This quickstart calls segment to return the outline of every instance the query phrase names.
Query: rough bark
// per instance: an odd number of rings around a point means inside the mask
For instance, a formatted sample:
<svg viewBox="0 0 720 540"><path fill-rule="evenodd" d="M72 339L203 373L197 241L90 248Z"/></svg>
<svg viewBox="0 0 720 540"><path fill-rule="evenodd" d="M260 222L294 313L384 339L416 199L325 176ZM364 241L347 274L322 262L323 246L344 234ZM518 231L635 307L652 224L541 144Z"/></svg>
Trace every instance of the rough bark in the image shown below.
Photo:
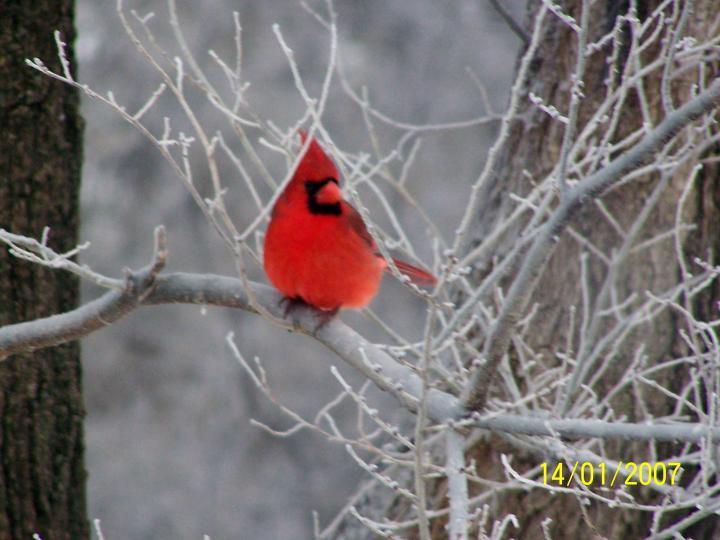
<svg viewBox="0 0 720 540"><path fill-rule="evenodd" d="M44 77L24 64L26 58L41 57L54 69L60 69L53 34L56 29L60 31L71 61L74 36L73 0L0 0L0 183L0 228L40 238L46 225L50 227L49 242L58 251L68 250L77 243L82 124L79 114L79 97L75 90ZM89 533L86 511L85 472L83 464L83 404L78 342L8 359L0 365L0 539L29 539L36 532L45 540L87 538ZM67 311L77 305L79 289L76 277L19 260L0 250L0 326Z"/></svg>
<svg viewBox="0 0 720 540"><path fill-rule="evenodd" d="M495 519L511 513L518 516L521 528L512 530L511 536L526 539L544 539L541 523L547 518L553 519L549 528L552 538L604 537L614 539L646 537L649 529L650 513L622 511L593 503L581 510L581 501L573 496L551 495L541 489L497 498L493 508ZM558 161L563 135L562 125L526 102L515 124L495 180L484 195L484 207L477 217L475 229L479 237L513 206L507 193L526 193L529 189L526 171L535 179L546 177ZM547 352L546 360L551 361L557 344L565 342L570 306L581 306L580 252L583 248L566 233L556 248L532 299L539 307L532 333L534 350ZM530 73L528 90L566 112L577 49L575 35L555 17L550 17ZM685 238L683 248L688 256L708 257L709 249L717 253L720 246L720 182L716 165L704 167L686 209L685 223L697 223L698 228ZM671 241L667 241L633 256L621 268L619 298L631 292L657 291L669 288L682 280ZM619 353L612 370L594 390L600 394L607 383L622 374L638 344L643 343L650 361L682 355L685 347L680 337L677 317L669 310L631 336ZM502 479L503 475L499 457L501 453L513 455L513 464L521 470L544 461L558 461L547 456L526 455L493 436L477 445L470 457L476 459L480 477ZM636 217L659 179L655 174L613 190L602 197L603 202L626 230ZM619 242L617 234L595 206L587 204L571 223L572 227L605 253L610 253ZM693 163L673 178L644 229L643 239L672 228L677 202L687 181ZM580 127L605 94L604 83L607 73L603 54L589 58L579 122ZM594 2L591 20L590 41L608 31L618 14L627 10L627 1ZM706 38L717 9L715 1L696 1L694 12L689 18L685 34ZM623 443L608 447L615 458L625 461L647 459L647 445ZM720 534L720 521L709 519L682 533L695 538L715 538ZM595 300L606 271L604 266L589 256L589 287L591 299ZM614 404L629 420L642 421L643 415L630 394L622 397ZM635 103L631 101L623 118L621 136L639 128L642 120ZM646 86L655 122L662 116L658 77ZM708 314L720 294L717 282L699 301L698 312ZM676 105L685 102L690 94L690 85L677 84L672 87ZM663 416L672 406L669 401L657 399L651 403L653 416ZM560 4L579 21L581 1L569 0ZM637 3L640 20L660 3L653 0ZM673 372L657 382L672 390L682 382ZM642 502L653 501L651 490L641 489L632 492ZM709 79L717 71L708 65ZM665 449L669 454L673 449L668 444ZM656 51L645 51L649 58Z"/></svg>

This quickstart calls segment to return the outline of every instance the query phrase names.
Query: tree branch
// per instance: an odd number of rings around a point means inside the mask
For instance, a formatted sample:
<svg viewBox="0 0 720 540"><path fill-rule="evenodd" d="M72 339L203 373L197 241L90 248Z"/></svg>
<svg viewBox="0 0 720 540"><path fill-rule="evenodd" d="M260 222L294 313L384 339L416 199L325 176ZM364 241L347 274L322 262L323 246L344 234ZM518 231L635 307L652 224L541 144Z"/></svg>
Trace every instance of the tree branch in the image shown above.
<svg viewBox="0 0 720 540"><path fill-rule="evenodd" d="M468 488L466 475L464 474L465 464L464 449L463 445L464 439L455 429L449 429L446 434L446 475L448 479L448 494L450 514L448 522L449 530L449 539L454 540L468 540L467 528L470 521Z"/></svg>
<svg viewBox="0 0 720 540"><path fill-rule="evenodd" d="M87 304L69 312L33 321L14 324L0 328L0 362L10 355L22 352L28 352L78 339L114 322L128 314L141 305L154 288L157 275L164 268L167 255L165 229L161 226L155 229L155 248L152 262L144 268L136 272L126 269L124 287L120 290L111 290L101 297Z"/></svg>
<svg viewBox="0 0 720 540"><path fill-rule="evenodd" d="M330 321L316 332L317 319L315 310L308 308L295 311L293 324L297 331L312 336L366 376L383 390L390 393L411 411L416 412L422 391L422 380L409 368L400 364L376 345L368 341L337 318ZM238 279L219 276L176 273L159 277L156 288L147 300L148 305L177 302L226 306L252 311L247 295ZM429 417L436 422L461 419L466 413L456 397L432 388L428 393L427 409ZM281 295L271 287L254 283L252 287L258 302L274 316L282 318L283 311L280 306Z"/></svg>
<svg viewBox="0 0 720 540"><path fill-rule="evenodd" d="M485 363L476 370L464 393L463 400L469 410L482 410L487 402L488 391L497 371L498 366L509 345L514 329L557 242L559 236L573 216L584 203L599 195L608 188L622 179L624 174L642 164L690 123L720 105L720 79L716 79L708 89L669 115L653 130L631 149L599 171L584 179L569 192L567 199L560 204L543 227L530 249L518 274L509 291L499 315L490 332L485 344Z"/></svg>
<svg viewBox="0 0 720 540"><path fill-rule="evenodd" d="M526 48L530 42L530 38L526 31L522 27L519 23L517 23L513 17L498 0L489 0L490 3L496 11L504 20L510 28L523 43Z"/></svg>
<svg viewBox="0 0 720 540"><path fill-rule="evenodd" d="M557 419L509 414L491 414L483 417L474 412L472 426L493 431L539 436L552 436L568 439L593 438L634 440L638 441L699 442L710 437L714 442L720 438L720 427L710 427L699 423L689 424L674 423L661 424L612 422L590 419Z"/></svg>
<svg viewBox="0 0 720 540"><path fill-rule="evenodd" d="M252 307L240 279L208 274L170 273L157 275L164 258L156 256L152 264L140 271L128 275L124 291L111 290L100 298L70 312L32 321L0 327L0 359L6 359L9 355L57 345L86 336L120 319L138 307L174 303L224 306L257 313ZM458 397L436 389L427 391L427 414L436 423L460 423L464 426L520 434L569 438L591 438L699 442L709 437L720 441L720 428L699 424L680 423L668 424L620 423L581 419L553 419L548 417L493 413L485 417L477 413L469 418ZM301 309L295 312L294 326L297 331L312 336L401 402L409 410L416 411L422 389L422 380L411 369L400 364L377 346L369 342L337 318L314 333L317 321L314 309ZM257 299L271 314L281 317L280 294L269 286L251 283Z"/></svg>
<svg viewBox="0 0 720 540"><path fill-rule="evenodd" d="M152 305L172 303L185 303L231 307L258 313L252 306L240 279L207 274L172 273L157 276L151 271L157 268L153 263L148 269L129 274L124 291L108 291L101 297L73 311L38 320L0 327L0 359L6 359L9 355L55 345L81 338L120 319L142 305ZM307 308L294 311L294 326L297 331L314 337L384 390L390 393L412 412L417 410L422 390L422 380L409 368L398 363L376 345L368 341L338 319L332 320L316 332L317 320L315 310ZM465 413L456 397L436 389L427 391L427 409L429 417L436 422L461 419ZM253 292L261 306L274 316L282 318L283 311L280 306L281 295L270 287L252 282Z"/></svg>

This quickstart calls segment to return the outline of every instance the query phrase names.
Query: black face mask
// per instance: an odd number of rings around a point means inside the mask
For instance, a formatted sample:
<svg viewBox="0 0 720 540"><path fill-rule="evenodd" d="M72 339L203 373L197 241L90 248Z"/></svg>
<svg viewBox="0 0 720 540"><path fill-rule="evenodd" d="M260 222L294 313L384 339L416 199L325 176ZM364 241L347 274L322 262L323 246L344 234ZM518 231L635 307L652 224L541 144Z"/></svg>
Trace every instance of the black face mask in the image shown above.
<svg viewBox="0 0 720 540"><path fill-rule="evenodd" d="M333 182L337 185L339 185L337 179L330 177L320 180L311 180L305 181L304 186L308 197L307 201L309 210L312 214L327 215L341 215L342 211L341 205L339 201L334 203L322 203L318 202L317 197L318 192L326 185L331 182Z"/></svg>

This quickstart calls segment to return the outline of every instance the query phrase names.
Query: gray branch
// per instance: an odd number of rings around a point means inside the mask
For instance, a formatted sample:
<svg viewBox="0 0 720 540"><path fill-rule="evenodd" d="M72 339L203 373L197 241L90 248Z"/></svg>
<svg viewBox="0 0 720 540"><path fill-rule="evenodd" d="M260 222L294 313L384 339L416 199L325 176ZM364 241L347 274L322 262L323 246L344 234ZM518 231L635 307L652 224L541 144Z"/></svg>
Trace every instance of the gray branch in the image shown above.
<svg viewBox="0 0 720 540"><path fill-rule="evenodd" d="M308 308L300 308L293 313L293 323L296 331L312 336L370 379L379 387L395 397L412 412L417 409L422 390L422 379L409 368L400 364L376 345L368 341L337 318L330 321L315 332L318 321L315 310ZM154 291L147 299L146 304L187 303L233 307L255 312L239 279L219 276L176 273L159 276ZM459 419L465 415L458 399L447 393L432 388L428 393L428 415L436 422ZM280 305L282 297L274 288L252 282L253 293L257 302L272 315L281 319L284 311ZM2 351L2 329L0 329L0 351Z"/></svg>
<svg viewBox="0 0 720 540"><path fill-rule="evenodd" d="M472 426L494 431L537 436L553 436L565 439L599 438L604 439L622 439L639 441L698 442L709 438L716 442L720 436L720 427L713 427L696 423L672 423L664 424L609 422L592 419L558 419L510 414L502 414L482 416L474 412Z"/></svg>
<svg viewBox="0 0 720 540"><path fill-rule="evenodd" d="M469 410L483 410L487 401L488 393L497 371L498 366L509 345L516 324L523 312L539 278L558 241L559 236L574 215L584 203L598 196L608 188L622 179L624 174L646 162L656 152L669 142L687 125L720 105L720 79L716 79L709 88L679 109L667 115L664 121L642 139L639 143L602 169L579 182L568 194L567 198L556 209L545 224L528 252L523 264L509 291L497 320L491 329L484 348L485 363L476 370L463 394L463 401Z"/></svg>
<svg viewBox="0 0 720 540"><path fill-rule="evenodd" d="M138 307L174 303L184 303L230 307L257 313L252 307L240 279L216 275L180 273L157 274L164 258L157 258L147 269L128 274L124 291L109 291L98 299L67 313L7 326L0 328L0 360L11 355L60 344L83 337L122 318ZM563 438L593 438L698 442L706 438L720 439L720 428L697 424L647 424L619 423L580 419L563 420L537 416L524 416L509 414L474 415L469 418L461 400L451 394L432 388L427 395L427 415L436 423L458 422L463 425L496 431L539 436L555 436ZM408 410L415 411L422 392L422 381L411 369L400 364L379 347L369 342L338 319L334 319L315 333L316 315L312 309L300 309L295 314L294 327L296 331L312 336L401 402ZM280 294L269 286L251 283L258 302L273 315L281 317Z"/></svg>
<svg viewBox="0 0 720 540"><path fill-rule="evenodd" d="M159 272L164 268L167 256L165 228L161 226L155 229L155 247L152 262L146 267L136 272L126 269L123 290L111 290L101 297L69 312L33 321L14 324L0 327L0 362L12 354L29 352L79 339L118 320L131 312L145 301L155 285L155 280Z"/></svg>

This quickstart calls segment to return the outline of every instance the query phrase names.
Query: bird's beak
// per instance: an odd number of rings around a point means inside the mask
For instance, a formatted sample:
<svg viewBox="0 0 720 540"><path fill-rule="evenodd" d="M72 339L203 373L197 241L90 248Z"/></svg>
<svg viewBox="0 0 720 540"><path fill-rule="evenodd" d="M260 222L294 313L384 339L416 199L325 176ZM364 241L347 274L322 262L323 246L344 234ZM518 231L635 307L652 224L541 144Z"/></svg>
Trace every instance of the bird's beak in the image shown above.
<svg viewBox="0 0 720 540"><path fill-rule="evenodd" d="M325 184L317 193L315 197L316 203L323 205L338 203L342 198L341 190L336 182L330 181Z"/></svg>

